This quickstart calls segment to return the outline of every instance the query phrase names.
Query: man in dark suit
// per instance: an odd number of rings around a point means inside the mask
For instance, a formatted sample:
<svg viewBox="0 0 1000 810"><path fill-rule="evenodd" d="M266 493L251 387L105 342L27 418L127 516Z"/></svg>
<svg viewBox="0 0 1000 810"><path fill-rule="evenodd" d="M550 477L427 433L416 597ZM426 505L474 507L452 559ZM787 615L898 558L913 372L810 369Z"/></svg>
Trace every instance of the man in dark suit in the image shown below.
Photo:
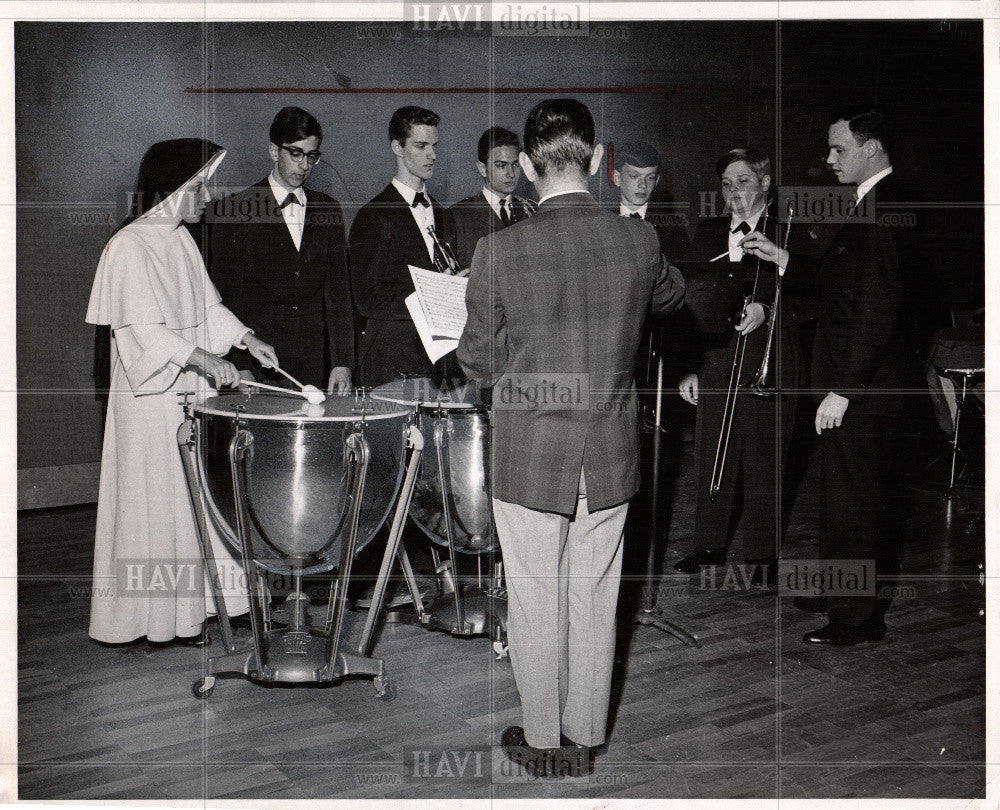
<svg viewBox="0 0 1000 810"><path fill-rule="evenodd" d="M320 156L322 132L319 122L307 112L295 107L286 107L277 114L270 127L269 154L274 166L269 176L241 192L217 202L210 215L209 272L227 306L240 318L250 322L273 342L284 369L302 382L333 392L345 392L351 387L351 372L354 362L354 325L346 257L344 220L337 200L303 185ZM286 379L239 351L229 357L245 375L263 382L286 385Z"/></svg>
<svg viewBox="0 0 1000 810"><path fill-rule="evenodd" d="M775 232L774 206L767 201L772 178L769 158L754 148L736 148L718 159L716 169L729 215L703 220L697 227L690 258L705 263L716 261L721 271L725 268L742 289L746 303L741 314L734 311L735 329L721 324L720 336L702 335L699 371L685 375L679 383L680 397L697 407L695 454L697 468L696 511L693 551L674 566L681 573L697 573L703 565L724 565L733 527L732 519L738 492L742 491L744 551L754 585L774 586L777 569L778 547L778 455L779 414L785 427L790 426L789 409L783 400L779 410L777 398L763 398L737 390L724 470L715 497L710 492L734 360L741 342L744 346L738 382L744 386L752 380L763 358L768 330L760 328L767 322L776 287L775 266L746 254L739 242L751 231Z"/></svg>
<svg viewBox="0 0 1000 810"><path fill-rule="evenodd" d="M415 291L407 265L434 270L443 261L432 234L444 234L444 211L426 191L425 183L433 174L440 116L430 110L410 105L396 110L389 123L389 143L396 160L396 174L387 187L359 210L350 230L349 245L352 285L358 314L365 320L358 353L358 377L361 385L375 387L401 377L433 377L435 370L421 342L404 300Z"/></svg>
<svg viewBox="0 0 1000 810"><path fill-rule="evenodd" d="M884 614L889 602L877 597L875 576L895 573L894 533L886 522L895 505L888 501L894 432L901 407L899 385L904 285L893 232L881 221L877 206L892 198L891 133L884 113L874 108L856 108L834 116L828 131L828 165L850 192L831 206L832 221L813 228L815 280L821 298L812 356L811 383L816 401L815 430L820 435L823 496L820 545L821 563L837 567L840 560L865 561L867 571L850 570L834 580L849 582L847 576L867 573L868 592L829 589L823 601L797 596L795 605L811 612L828 612L829 624L803 635L805 643L844 646L882 639L886 631ZM807 270L809 260L788 254L760 234L751 234L743 240L744 249L788 268L788 277Z"/></svg>
<svg viewBox="0 0 1000 810"><path fill-rule="evenodd" d="M505 752L534 775L586 774L592 766L590 749L604 741L615 645L615 615L621 569L622 537L629 501L639 484L634 363L646 312L675 310L683 298L683 278L661 258L654 230L648 224L615 216L602 209L587 191L587 177L598 172L603 152L589 110L575 99L554 99L537 104L527 119L520 165L541 196L538 211L527 221L482 240L475 251L467 294L468 320L458 348L458 360L470 376L486 381L500 375L493 392L491 465L494 515L505 564L511 661L522 704L524 726L511 726L501 737Z"/></svg>
<svg viewBox="0 0 1000 810"><path fill-rule="evenodd" d="M686 214L672 210L668 205L653 199L653 194L660 181L661 157L657 149L642 141L623 141L615 145L615 165L611 177L620 194L618 215L645 220L653 225L657 232L661 253L670 260L685 258L687 245Z"/></svg>
<svg viewBox="0 0 1000 810"><path fill-rule="evenodd" d="M502 228L528 218L534 212L535 204L513 194L521 174L519 162L520 142L515 133L501 127L493 127L482 133L477 146L477 169L484 182L481 192L458 202L448 211L447 224L450 243L462 268L469 268L479 239Z"/></svg>

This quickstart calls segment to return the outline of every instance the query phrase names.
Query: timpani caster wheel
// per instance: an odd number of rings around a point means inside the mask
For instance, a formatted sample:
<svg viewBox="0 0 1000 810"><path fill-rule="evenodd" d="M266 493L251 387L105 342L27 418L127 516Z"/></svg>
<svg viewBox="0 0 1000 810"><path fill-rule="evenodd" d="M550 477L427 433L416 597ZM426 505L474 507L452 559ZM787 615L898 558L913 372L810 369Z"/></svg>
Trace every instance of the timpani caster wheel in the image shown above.
<svg viewBox="0 0 1000 810"><path fill-rule="evenodd" d="M192 691L195 697L200 700L207 700L214 691L215 685L215 679L212 675L197 679L192 686Z"/></svg>
<svg viewBox="0 0 1000 810"><path fill-rule="evenodd" d="M373 681L375 689L375 697L386 702L391 702L396 698L397 694L396 686L383 676L376 676Z"/></svg>

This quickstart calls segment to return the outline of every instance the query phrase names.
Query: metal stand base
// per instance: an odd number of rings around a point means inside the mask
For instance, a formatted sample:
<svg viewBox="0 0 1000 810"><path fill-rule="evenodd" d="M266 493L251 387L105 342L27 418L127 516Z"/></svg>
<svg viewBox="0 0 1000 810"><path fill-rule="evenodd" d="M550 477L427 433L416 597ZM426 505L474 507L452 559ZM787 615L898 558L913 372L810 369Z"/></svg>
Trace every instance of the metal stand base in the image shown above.
<svg viewBox="0 0 1000 810"><path fill-rule="evenodd" d="M665 618L663 612L655 608L641 610L635 617L636 623L645 626L652 626L673 636L689 647L702 648L701 642L695 636L683 628Z"/></svg>
<svg viewBox="0 0 1000 810"><path fill-rule="evenodd" d="M381 659L363 657L352 653L338 652L331 665L327 663L328 647L333 640L331 635L312 628L300 629L284 628L263 632L264 644L267 650L267 663L262 667L257 666L252 639L248 639L236 652L207 659L206 678L223 673L242 674L250 680L259 683L283 682L292 683L319 683L332 682L351 675L384 677L384 666Z"/></svg>
<svg viewBox="0 0 1000 810"><path fill-rule="evenodd" d="M445 632L460 637L488 635L495 641L502 640L500 635L505 636L507 609L506 591L470 584L461 589L463 622L459 623L454 594L444 594L435 599L421 612L406 608L389 611L386 616L386 622L414 625Z"/></svg>

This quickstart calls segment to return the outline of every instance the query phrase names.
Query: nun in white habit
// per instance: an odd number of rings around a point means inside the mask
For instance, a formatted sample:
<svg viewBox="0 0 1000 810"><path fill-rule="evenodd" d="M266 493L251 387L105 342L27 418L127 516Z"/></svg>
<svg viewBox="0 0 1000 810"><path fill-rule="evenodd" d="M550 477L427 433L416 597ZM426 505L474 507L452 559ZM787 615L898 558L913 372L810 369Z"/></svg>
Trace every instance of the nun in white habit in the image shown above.
<svg viewBox="0 0 1000 810"><path fill-rule="evenodd" d="M182 223L198 223L209 198L205 185L226 153L220 146L201 139L179 139L154 144L146 153L139 169L134 217L112 236L100 259L88 307L86 322L111 326L111 378L102 459L94 557L94 581L89 636L104 643L125 643L144 637L151 642L199 643L207 613L215 613L210 589L206 587L194 516L175 437L183 418L183 393L191 392L197 398L214 393L215 387L238 383L238 369L221 357L233 346L244 347L265 366L278 366L272 347L257 338L221 302L194 241ZM241 569L213 531L211 535L231 615L248 610Z"/></svg>

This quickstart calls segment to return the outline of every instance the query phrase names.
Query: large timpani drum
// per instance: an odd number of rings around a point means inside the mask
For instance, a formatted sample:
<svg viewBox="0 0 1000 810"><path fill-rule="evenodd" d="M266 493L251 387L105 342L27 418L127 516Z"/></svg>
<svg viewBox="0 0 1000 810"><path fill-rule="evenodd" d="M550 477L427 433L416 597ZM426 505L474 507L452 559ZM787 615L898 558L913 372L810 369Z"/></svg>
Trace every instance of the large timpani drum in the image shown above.
<svg viewBox="0 0 1000 810"><path fill-rule="evenodd" d="M410 509L410 516L432 542L447 548L450 534L455 550L463 553L478 554L494 550L497 546L492 516L489 471L489 407L476 401L479 388L473 385L450 391L441 391L422 378L393 381L373 390L372 399L392 405L415 407L417 424L424 438L424 454Z"/></svg>
<svg viewBox="0 0 1000 810"><path fill-rule="evenodd" d="M506 594L502 584L502 564L492 515L489 460L489 406L482 402L479 387L474 382L458 388L440 389L426 378L398 380L372 390L372 399L393 407L410 407L414 412L423 450L420 467L409 506L410 517L431 541L430 550L440 595L426 606L419 594L412 598L416 609L391 611L387 620L411 623L465 637L490 634L498 654L506 654ZM476 575L468 577L469 562L473 563ZM465 564L460 564L459 553L467 555ZM448 551L443 559L439 546ZM484 561L489 572L484 578Z"/></svg>
<svg viewBox="0 0 1000 810"><path fill-rule="evenodd" d="M204 700L213 692L217 673L239 673L256 682L327 683L352 675L372 675L377 696L389 699L393 694L381 661L368 653L420 460L421 436L413 424L413 408L387 403L376 403L364 396L336 396L314 406L293 395L231 393L212 397L186 408L187 416L178 431L178 443L198 524L201 546L218 612L226 653L206 660L204 674L193 686L194 695ZM395 515L377 584L378 598L374 600L356 651L345 650L344 638L348 588L354 558L381 528L395 504ZM204 528L212 522L243 562L250 612L251 640L237 644L217 584L217 566ZM314 620L301 584L304 576L333 570L339 569L331 588L324 620ZM273 612L265 572L291 575L295 591Z"/></svg>
<svg viewBox="0 0 1000 810"><path fill-rule="evenodd" d="M411 517L432 541L447 548L450 536L459 552L476 554L490 551L497 547L496 535L493 526L488 470L489 410L483 405L451 404L437 403L418 406L417 423L425 442L425 453L410 509Z"/></svg>
<svg viewBox="0 0 1000 810"><path fill-rule="evenodd" d="M342 543L346 537L352 496L354 468L345 444L352 434L362 435L371 449L358 526L356 551L360 551L383 525L399 491L405 464L407 431L413 411L403 406L371 408L372 402L350 396L330 396L322 405L311 405L298 396L235 393L215 396L191 407L192 414L199 422L197 460L210 511L236 554L240 553L229 448L239 428L252 435L244 485L249 511L253 557L259 565L273 572L311 574L328 571L339 562Z"/></svg>

